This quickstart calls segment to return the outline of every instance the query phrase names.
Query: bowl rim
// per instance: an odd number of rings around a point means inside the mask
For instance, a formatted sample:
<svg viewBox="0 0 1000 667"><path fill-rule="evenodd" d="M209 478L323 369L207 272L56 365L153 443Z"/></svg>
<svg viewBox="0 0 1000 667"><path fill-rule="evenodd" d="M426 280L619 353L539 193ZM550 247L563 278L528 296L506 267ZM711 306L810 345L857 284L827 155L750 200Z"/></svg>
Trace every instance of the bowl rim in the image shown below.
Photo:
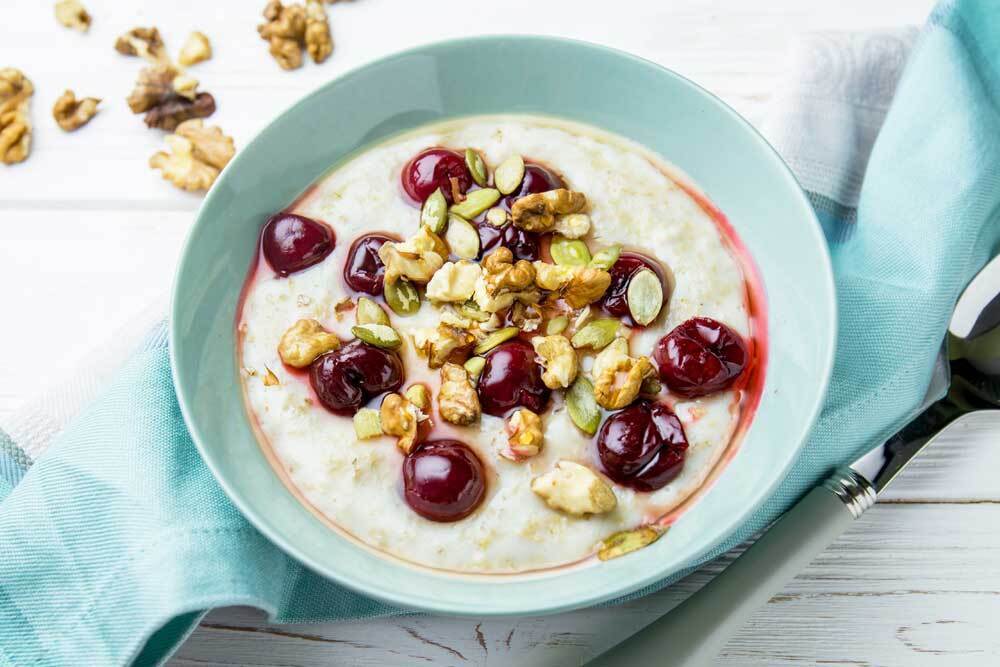
<svg viewBox="0 0 1000 667"><path fill-rule="evenodd" d="M781 166L780 172L790 184L820 253L822 281L827 292L832 296L825 305L826 315L833 325L828 332L827 353L821 361L820 388L806 418L802 436L768 486L758 488L739 513L734 513L715 539L710 540L694 552L684 565L670 573L655 570L612 592L582 593L570 602L550 603L541 598L531 607L505 605L500 596L478 601L474 607L460 608L440 602L430 591L419 597L390 588L357 583L344 573L330 570L277 533L266 519L256 513L220 472L188 406L191 400L179 379L178 341L181 335L178 325L182 299L180 285L190 254L190 247L196 231L203 223L203 214L220 191L213 186L200 205L182 246L171 290L169 333L169 355L172 380L184 422L201 457L228 498L248 521L273 544L310 570L356 593L409 610L456 616L495 617L554 614L588 607L626 597L685 570L693 563L698 563L733 535L772 494L785 479L798 458L821 413L832 375L837 344L838 305L830 251L815 212L795 174L777 151L752 124L720 98L697 83L661 64L622 50L585 40L537 34L511 34L497 33L425 42L375 59L348 70L307 92L278 114L258 132L222 171L216 183L241 163L245 154L287 114L346 80L365 75L368 70L434 48L471 45L492 41L555 42L583 48L628 61L639 67L650 68L693 89L749 133L751 138Z"/></svg>

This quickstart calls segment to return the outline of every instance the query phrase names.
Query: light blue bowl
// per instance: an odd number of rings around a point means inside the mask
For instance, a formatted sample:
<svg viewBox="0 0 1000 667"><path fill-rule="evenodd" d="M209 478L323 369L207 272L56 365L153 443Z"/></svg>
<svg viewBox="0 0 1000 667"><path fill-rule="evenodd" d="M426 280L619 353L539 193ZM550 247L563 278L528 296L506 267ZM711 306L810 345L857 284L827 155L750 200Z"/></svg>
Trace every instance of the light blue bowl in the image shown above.
<svg viewBox="0 0 1000 667"><path fill-rule="evenodd" d="M183 253L172 299L171 344L174 379L184 417L203 457L231 499L260 531L308 567L357 591L401 606L448 614L493 615L557 612L602 602L650 585L705 555L750 516L783 479L817 415L831 371L836 325L833 281L826 246L811 208L789 170L764 140L728 106L681 76L636 57L590 44L542 37L485 37L430 45L385 58L334 80L287 110L237 155L206 198ZM266 461L245 416L235 359L234 314L263 221L346 155L416 126L454 116L498 113L549 114L596 125L644 144L684 170L726 214L756 260L765 286L769 308L770 356L762 404L740 450L713 487L658 543L626 557L590 566L519 577L467 577L420 569L374 555L337 535L297 502Z"/></svg>

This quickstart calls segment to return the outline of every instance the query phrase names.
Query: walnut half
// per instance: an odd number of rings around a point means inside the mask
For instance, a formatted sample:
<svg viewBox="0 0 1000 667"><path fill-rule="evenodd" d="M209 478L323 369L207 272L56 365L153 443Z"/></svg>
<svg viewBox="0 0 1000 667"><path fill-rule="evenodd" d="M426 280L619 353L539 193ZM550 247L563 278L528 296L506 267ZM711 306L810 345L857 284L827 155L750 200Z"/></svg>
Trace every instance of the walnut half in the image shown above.
<svg viewBox="0 0 1000 667"><path fill-rule="evenodd" d="M0 161L8 165L24 161L30 153L31 143L31 126L28 114L34 90L32 83L21 71L14 68L1 68L0 73Z"/></svg>
<svg viewBox="0 0 1000 667"><path fill-rule="evenodd" d="M232 138L225 136L219 127L204 127L202 120L189 120L179 125L175 134L166 136L166 141L171 153L158 152L151 157L149 163L151 167L161 170L163 177L182 189L191 191L206 190L213 184L220 171L236 153Z"/></svg>
<svg viewBox="0 0 1000 667"><path fill-rule="evenodd" d="M141 70L133 90L126 101L134 113L146 113L144 120L148 127L172 131L185 121L197 118L204 118L213 114L216 108L214 97L209 92L196 92L197 81L185 75L181 75L171 64L159 64Z"/></svg>
<svg viewBox="0 0 1000 667"><path fill-rule="evenodd" d="M316 358L325 353L339 348L342 341L334 334L326 331L319 322L313 319L300 319L285 332L279 342L278 351L280 357L284 363L295 368L304 368L310 365Z"/></svg>
<svg viewBox="0 0 1000 667"><path fill-rule="evenodd" d="M405 397L395 393L390 393L384 398L380 407L380 421L383 432L397 437L397 445L404 454L410 452L416 442L418 432L419 422L426 418L420 410Z"/></svg>
<svg viewBox="0 0 1000 667"><path fill-rule="evenodd" d="M614 410L626 407L636 399L640 393L644 381L655 375L655 368L648 357L642 356L635 358L629 356L628 343L624 338L617 338L596 356L592 370L594 381L594 393L597 403L606 409Z"/></svg>
<svg viewBox="0 0 1000 667"><path fill-rule="evenodd" d="M538 291L533 289L533 282L535 278L535 270L531 263L525 260L513 261L513 254L508 248L500 246L482 260L482 275L477 281L473 297L480 309L485 312L494 313L510 306L515 300L525 303L536 303L539 299Z"/></svg>
<svg viewBox="0 0 1000 667"><path fill-rule="evenodd" d="M517 227L534 232L545 232L550 231L555 227L556 216L575 214L583 211L587 203L585 194L561 188L550 191L532 194L521 198L514 202L511 211L513 224Z"/></svg>
<svg viewBox="0 0 1000 667"><path fill-rule="evenodd" d="M67 90L57 100L53 108L53 116L60 128L67 132L76 130L89 122L98 111L97 107L101 100L97 98L90 98L76 99L75 95L71 90Z"/></svg>
<svg viewBox="0 0 1000 667"><path fill-rule="evenodd" d="M469 425L478 420L481 413L481 409L477 393L466 370L462 366L451 363L445 363L440 372L441 376L441 385L438 396L438 404L441 417L448 422L459 425Z"/></svg>
<svg viewBox="0 0 1000 667"><path fill-rule="evenodd" d="M571 307L575 309L589 305L602 297L610 285L611 277L609 272L600 269L584 266L559 265L536 261L534 265L536 276L535 282L539 288L556 293Z"/></svg>
<svg viewBox="0 0 1000 667"><path fill-rule="evenodd" d="M83 32L87 32L91 24L91 17L82 4L77 0L61 0L55 4L54 10L57 21L64 26L70 28Z"/></svg>
<svg viewBox="0 0 1000 667"><path fill-rule="evenodd" d="M153 27L146 28L138 27L118 37L115 43L115 50L124 55L142 57L155 64L168 64L169 60L164 43L157 28Z"/></svg>

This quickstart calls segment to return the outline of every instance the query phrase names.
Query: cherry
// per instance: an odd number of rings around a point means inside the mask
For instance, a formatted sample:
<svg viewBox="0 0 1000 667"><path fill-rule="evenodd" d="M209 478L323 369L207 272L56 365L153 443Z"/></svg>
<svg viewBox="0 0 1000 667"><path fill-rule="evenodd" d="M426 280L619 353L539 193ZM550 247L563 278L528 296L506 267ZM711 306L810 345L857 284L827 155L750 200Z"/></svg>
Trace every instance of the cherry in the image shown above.
<svg viewBox="0 0 1000 667"><path fill-rule="evenodd" d="M524 176L520 188L503 199L504 205L509 209L516 199L528 195L565 187L565 182L558 174L536 163L526 163Z"/></svg>
<svg viewBox="0 0 1000 667"><path fill-rule="evenodd" d="M665 404L646 401L640 401L612 415L603 424L597 440L598 455L607 475L616 482L646 492L661 488L677 476L682 468L688 443L679 419Z"/></svg>
<svg viewBox="0 0 1000 667"><path fill-rule="evenodd" d="M477 223L481 246L480 259L491 252L495 248L501 245L510 249L515 261L522 259L532 261L540 260L540 238L538 234L526 231L516 227L509 222L501 227L497 227L484 220Z"/></svg>
<svg viewBox="0 0 1000 667"><path fill-rule="evenodd" d="M627 300L627 290L632 277L642 269L647 268L653 271L659 277L662 285L663 281L662 272L656 261L634 252L623 252L609 271L611 278L610 285L599 302L600 306L610 315L623 319L628 326L640 326L632 319ZM669 296L665 285L664 286L664 297Z"/></svg>
<svg viewBox="0 0 1000 667"><path fill-rule="evenodd" d="M264 256L271 268L282 277L309 267L321 261L335 248L335 234L326 224L300 215L282 212L271 216L266 223L262 231L261 244Z"/></svg>
<svg viewBox="0 0 1000 667"><path fill-rule="evenodd" d="M478 381L477 389L482 409L485 413L501 417L512 408L525 407L537 413L543 412L549 400L551 392L541 379L542 369L536 361L536 355L532 346L524 340L515 339L498 346L488 353L485 365Z"/></svg>
<svg viewBox="0 0 1000 667"><path fill-rule="evenodd" d="M406 456L403 465L404 499L416 513L429 520L439 522L453 522L466 517L478 507L484 498L486 488L484 467L477 455L464 443L453 440L438 440L425 443Z"/></svg>
<svg viewBox="0 0 1000 667"><path fill-rule="evenodd" d="M379 249L384 243L395 240L390 237L378 234L368 234L355 240L349 251L344 270L344 278L349 287L357 291L375 295L381 295L383 291L383 282L385 267L378 255Z"/></svg>
<svg viewBox="0 0 1000 667"><path fill-rule="evenodd" d="M333 413L348 416L353 415L357 410L374 397L385 392L395 391L401 387L404 377L402 360L395 352L389 351L356 340L336 350L318 357L310 366L310 383L321 403Z"/></svg>
<svg viewBox="0 0 1000 667"><path fill-rule="evenodd" d="M743 372L748 362L748 352L742 337L726 325L707 317L688 319L658 341L654 354L661 380L673 393L692 398L723 390L733 385Z"/></svg>
<svg viewBox="0 0 1000 667"><path fill-rule="evenodd" d="M402 186L407 195L416 202L421 204L439 187L449 204L454 203L450 178L457 178L458 189L464 194L471 186L473 181L463 155L457 152L440 148L430 148L419 153L404 166L401 175Z"/></svg>

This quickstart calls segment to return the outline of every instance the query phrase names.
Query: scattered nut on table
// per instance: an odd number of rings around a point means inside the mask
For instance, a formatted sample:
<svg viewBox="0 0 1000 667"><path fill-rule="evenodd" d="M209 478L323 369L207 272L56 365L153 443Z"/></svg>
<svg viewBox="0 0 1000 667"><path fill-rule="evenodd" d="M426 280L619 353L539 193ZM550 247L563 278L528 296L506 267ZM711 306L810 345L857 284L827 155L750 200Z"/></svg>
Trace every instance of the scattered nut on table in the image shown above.
<svg viewBox="0 0 1000 667"><path fill-rule="evenodd" d="M186 67L208 60L212 57L212 48L208 37L203 32L195 31L190 34L179 52L178 59L179 64Z"/></svg>
<svg viewBox="0 0 1000 667"><path fill-rule="evenodd" d="M304 38L307 51L314 62L318 64L324 62L332 52L333 47L330 29L325 8L320 0L306 0L306 26Z"/></svg>
<svg viewBox="0 0 1000 667"><path fill-rule="evenodd" d="M77 0L61 0L55 3L54 10L57 21L64 26L70 28L83 32L87 32L91 24L91 17L82 4Z"/></svg>
<svg viewBox="0 0 1000 667"><path fill-rule="evenodd" d="M115 43L115 50L124 55L142 57L154 64L169 64L169 60L164 43L159 32L156 27L137 27L118 37Z"/></svg>
<svg viewBox="0 0 1000 667"><path fill-rule="evenodd" d="M306 5L294 4L285 5L279 0L270 0L265 7L263 15L267 22L258 26L258 32L262 38L269 43L269 52L283 69L290 70L299 68L302 63L302 50L306 50L315 63L321 63L329 57L333 47L329 24L324 6L319 0L307 0Z"/></svg>
<svg viewBox="0 0 1000 667"><path fill-rule="evenodd" d="M150 158L150 166L161 170L163 177L182 189L191 191L206 190L213 184L220 171L229 161L236 152L232 138L225 136L219 127L205 127L202 120L188 120L177 126L176 133L165 137L170 152L158 152Z"/></svg>
<svg viewBox="0 0 1000 667"><path fill-rule="evenodd" d="M32 128L29 117L30 100L34 92L33 84L20 70L13 68L0 68L0 161L8 165L24 161L30 153Z"/></svg>
<svg viewBox="0 0 1000 667"><path fill-rule="evenodd" d="M159 64L141 69L133 91L126 100L133 113L145 113L144 120L148 127L171 131L187 120L207 117L213 114L216 108L214 97L208 92L197 92L198 82L190 77L180 73L172 64Z"/></svg>
<svg viewBox="0 0 1000 667"><path fill-rule="evenodd" d="M53 108L53 116L60 128L67 132L76 130L89 122L98 112L97 107L101 100L97 98L87 97L78 100L72 90L66 90L56 101Z"/></svg>

